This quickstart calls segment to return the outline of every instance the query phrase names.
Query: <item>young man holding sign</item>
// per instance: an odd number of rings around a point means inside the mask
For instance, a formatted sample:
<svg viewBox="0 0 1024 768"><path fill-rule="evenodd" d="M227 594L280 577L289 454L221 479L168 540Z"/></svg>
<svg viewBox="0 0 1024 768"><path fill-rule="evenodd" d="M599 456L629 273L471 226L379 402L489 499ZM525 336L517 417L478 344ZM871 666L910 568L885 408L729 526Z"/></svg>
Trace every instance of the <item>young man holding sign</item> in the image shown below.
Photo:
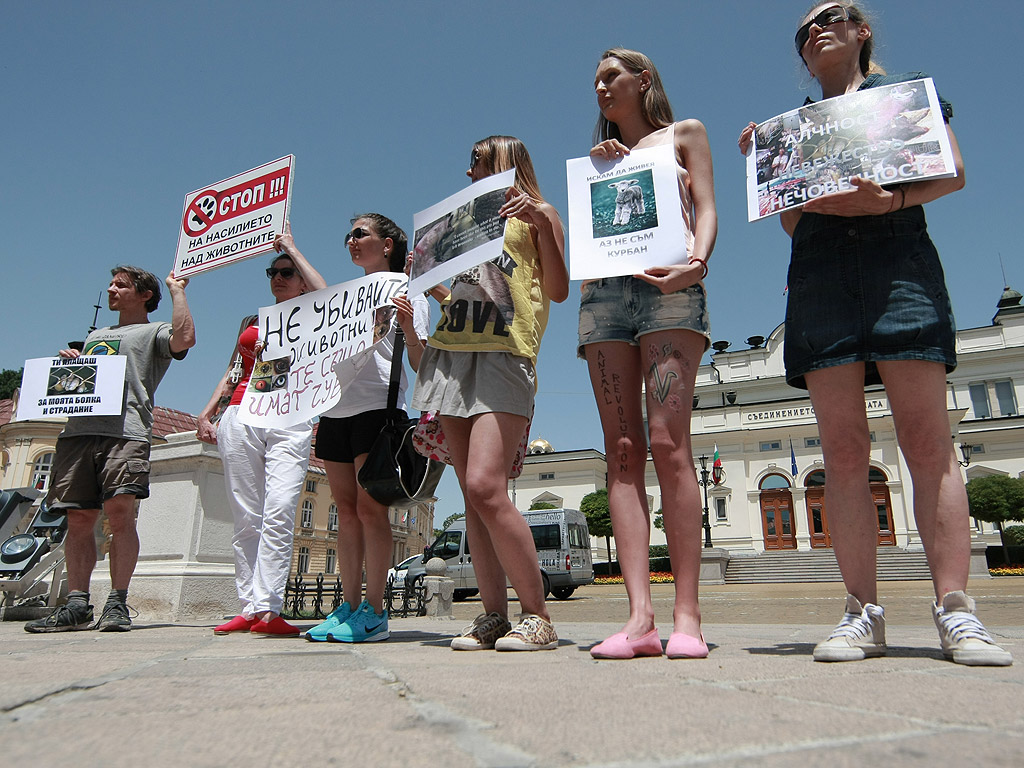
<svg viewBox="0 0 1024 768"><path fill-rule="evenodd" d="M110 551L111 591L96 628L102 631L128 631L132 627L126 604L128 586L138 558L139 544L135 521L135 500L149 496L149 455L153 421L153 395L172 359L182 359L195 342L194 326L184 291L189 280L169 277L165 281L172 300L172 322L149 322L148 313L156 310L162 294L156 276L134 266L115 266L108 290L108 308L119 313L118 325L91 331L82 350L63 349L59 356L72 360L82 355L124 355L126 359L124 406L119 416L71 416L57 443L50 499L51 508L67 510L68 524L65 552L70 593L67 604L56 609L50 616L25 624L26 631L36 633L91 629L94 609L89 603L89 582L98 557L94 531L101 509L107 516L113 536Z"/></svg>

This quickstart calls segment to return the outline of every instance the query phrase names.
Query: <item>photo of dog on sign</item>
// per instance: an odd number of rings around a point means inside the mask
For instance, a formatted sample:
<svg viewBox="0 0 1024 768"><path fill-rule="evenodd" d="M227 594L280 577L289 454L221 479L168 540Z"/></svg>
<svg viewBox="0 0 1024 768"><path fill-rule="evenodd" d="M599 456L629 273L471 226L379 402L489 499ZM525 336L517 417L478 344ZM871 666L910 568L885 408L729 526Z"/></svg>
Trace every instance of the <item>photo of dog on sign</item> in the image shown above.
<svg viewBox="0 0 1024 768"><path fill-rule="evenodd" d="M591 183L591 207L594 238L607 238L657 227L658 221L652 170L647 169L628 176L612 180L604 179Z"/></svg>

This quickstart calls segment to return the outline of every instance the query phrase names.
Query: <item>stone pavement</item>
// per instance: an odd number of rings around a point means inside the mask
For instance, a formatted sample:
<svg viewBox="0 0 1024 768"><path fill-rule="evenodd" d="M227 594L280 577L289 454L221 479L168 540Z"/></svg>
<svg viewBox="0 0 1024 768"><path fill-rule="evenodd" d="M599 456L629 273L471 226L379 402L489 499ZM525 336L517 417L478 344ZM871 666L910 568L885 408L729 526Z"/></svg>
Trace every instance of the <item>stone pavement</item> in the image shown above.
<svg viewBox="0 0 1024 768"><path fill-rule="evenodd" d="M882 604L887 605L889 656L851 664L815 664L809 652L839 618L842 585L732 585L702 588L705 635L713 651L707 660L640 659L626 662L592 661L588 647L618 629L626 611L622 587L587 587L569 601L549 604L562 640L557 651L528 654L456 653L447 648L449 640L481 606L477 601L457 605L461 620L394 619L390 641L356 646L211 634L212 625L152 624L140 616L132 633L26 634L19 623L0 623L0 746L4 765L267 766L602 766L1009 766L1024 766L1024 577L972 581L983 620L1018 662L1009 668L965 668L943 660L928 610L928 583L884 583ZM668 637L671 587L655 589L662 639Z"/></svg>

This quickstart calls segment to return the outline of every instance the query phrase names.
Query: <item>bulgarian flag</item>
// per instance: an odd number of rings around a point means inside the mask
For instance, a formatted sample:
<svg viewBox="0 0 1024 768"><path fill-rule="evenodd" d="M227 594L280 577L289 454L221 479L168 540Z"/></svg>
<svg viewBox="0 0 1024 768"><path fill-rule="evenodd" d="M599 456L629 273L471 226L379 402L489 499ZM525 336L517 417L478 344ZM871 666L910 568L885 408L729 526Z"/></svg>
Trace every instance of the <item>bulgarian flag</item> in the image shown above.
<svg viewBox="0 0 1024 768"><path fill-rule="evenodd" d="M716 443L715 445L713 458L712 479L714 484L717 485L721 483L723 479L723 467L718 448Z"/></svg>

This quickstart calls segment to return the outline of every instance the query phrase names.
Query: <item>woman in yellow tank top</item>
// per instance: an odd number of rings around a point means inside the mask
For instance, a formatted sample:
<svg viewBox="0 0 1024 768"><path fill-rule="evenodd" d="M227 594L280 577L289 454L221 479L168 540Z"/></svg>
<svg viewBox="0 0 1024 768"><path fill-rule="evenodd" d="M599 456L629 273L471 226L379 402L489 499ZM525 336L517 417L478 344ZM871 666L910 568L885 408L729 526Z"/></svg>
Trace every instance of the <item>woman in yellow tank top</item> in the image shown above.
<svg viewBox="0 0 1024 768"><path fill-rule="evenodd" d="M454 278L450 295L442 307L442 318L423 355L412 404L416 409L438 412L452 462L465 496L467 535L472 544L473 564L485 611L465 633L452 641L453 650L545 650L557 647L557 637L547 612L533 538L526 521L507 496L507 477L532 411L536 384L535 363L551 300L561 302L568 296L568 276L564 261L564 235L556 210L541 197L529 153L515 137L493 136L474 144L468 176L474 181L515 167L515 181L498 213L507 219L502 256ZM516 592L524 614L514 629L508 619L506 578Z"/></svg>

